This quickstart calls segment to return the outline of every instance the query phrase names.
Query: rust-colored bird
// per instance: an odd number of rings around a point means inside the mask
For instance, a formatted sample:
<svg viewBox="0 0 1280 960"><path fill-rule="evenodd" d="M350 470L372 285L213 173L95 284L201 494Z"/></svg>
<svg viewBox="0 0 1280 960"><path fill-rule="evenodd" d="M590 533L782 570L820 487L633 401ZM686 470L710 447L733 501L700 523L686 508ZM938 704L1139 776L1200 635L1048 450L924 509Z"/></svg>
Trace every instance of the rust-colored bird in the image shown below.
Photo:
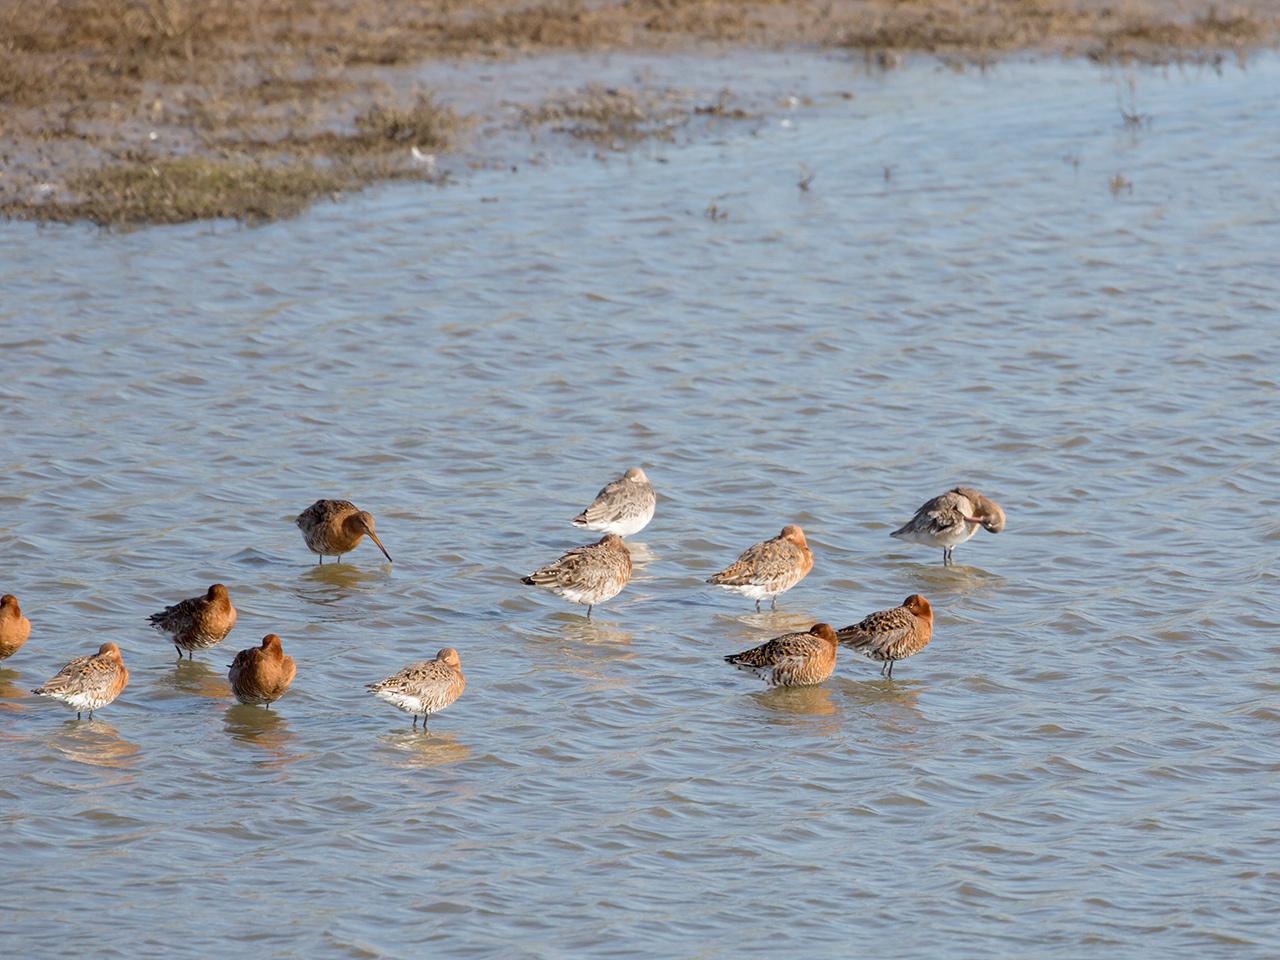
<svg viewBox="0 0 1280 960"><path fill-rule="evenodd" d="M792 588L809 573L813 565L813 555L799 526L787 524L777 537L755 544L746 550L730 565L705 581L755 600L756 610L760 610L760 600L767 598L771 599L771 609L776 609L776 597Z"/></svg>
<svg viewBox="0 0 1280 960"><path fill-rule="evenodd" d="M725 661L741 670L752 673L771 687L807 686L820 683L830 677L835 668L837 651L837 635L829 624L817 623L804 633L793 633L780 636L752 649L724 657Z"/></svg>
<svg viewBox="0 0 1280 960"><path fill-rule="evenodd" d="M322 564L325 556L336 556L339 563L342 555L354 549L364 536L368 535L390 562L393 560L374 531L374 518L369 512L360 510L348 500L321 500L315 502L295 518L295 523L301 530L308 548L319 555L318 562Z"/></svg>
<svg viewBox="0 0 1280 960"><path fill-rule="evenodd" d="M632 575L632 562L629 550L619 535L610 533L595 543L572 549L555 561L540 568L530 575L521 579L523 583L544 588L572 602L589 606L586 617L590 618L593 606L613 597L623 589Z"/></svg>
<svg viewBox="0 0 1280 960"><path fill-rule="evenodd" d="M414 716L413 725L417 727L417 717L421 713L425 731L428 717L444 709L458 699L465 687L465 679L461 671L459 653L453 648L442 648L434 659L417 662L378 682L366 685L379 698Z"/></svg>
<svg viewBox="0 0 1280 960"><path fill-rule="evenodd" d="M930 642L933 617L930 603L921 595L914 594L904 599L902 606L872 613L857 624L841 628L837 633L838 642L882 664L881 674L891 679L893 664L919 652Z"/></svg>
<svg viewBox="0 0 1280 960"><path fill-rule="evenodd" d="M1000 506L973 488L957 487L928 501L920 507L910 521L890 534L893 538L943 549L943 566L952 564L952 552L954 547L970 539L980 527L992 533L1000 533L1005 527L1005 514Z"/></svg>
<svg viewBox="0 0 1280 960"><path fill-rule="evenodd" d="M118 647L115 643L108 642L101 645L97 654L74 658L41 687L33 689L33 693L60 701L77 711L77 720L86 710L92 720L93 711L113 702L125 687L129 676Z"/></svg>
<svg viewBox="0 0 1280 960"><path fill-rule="evenodd" d="M237 614L225 585L218 583L210 586L205 595L186 599L150 616L149 621L156 630L169 636L181 659L184 649L189 660L193 651L206 649L222 641L235 625Z"/></svg>
<svg viewBox="0 0 1280 960"><path fill-rule="evenodd" d="M284 655L280 637L274 634L267 634L259 647L244 649L237 653L229 667L228 678L233 694L240 703L267 707L285 693L296 675L296 666L292 657Z"/></svg>
<svg viewBox="0 0 1280 960"><path fill-rule="evenodd" d="M9 593L0 597L0 661L7 659L18 651L28 639L30 631L30 622L21 612L17 598Z"/></svg>

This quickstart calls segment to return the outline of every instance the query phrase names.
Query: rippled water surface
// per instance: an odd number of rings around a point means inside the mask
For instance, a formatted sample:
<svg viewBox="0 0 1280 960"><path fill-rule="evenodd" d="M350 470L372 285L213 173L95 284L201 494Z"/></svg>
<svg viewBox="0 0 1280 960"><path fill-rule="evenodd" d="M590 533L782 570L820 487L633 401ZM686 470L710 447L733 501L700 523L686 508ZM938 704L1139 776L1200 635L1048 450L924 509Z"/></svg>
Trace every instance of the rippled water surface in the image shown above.
<svg viewBox="0 0 1280 960"><path fill-rule="evenodd" d="M0 305L1 589L18 594L34 626L29 644L0 669L0 823L5 953L16 956L653 957L1277 956L1280 879L1277 411L1280 191L1275 59L1216 73L1138 71L1132 79L1080 63L1016 63L961 75L925 63L875 77L838 60L759 60L805 82L798 107L687 146L469 175L448 188L388 187L258 230L205 225L114 234L0 226ZM919 590L938 611L933 644L882 681L875 665L846 654L824 686L769 695L719 657L820 618L842 626ZM593 619L517 578L586 538L567 523L611 475L643 464L660 494L657 517L635 540L638 576ZM706 576L789 521L803 525L818 557L812 574L771 613L702 584ZM886 535L927 497L963 480L1004 504L1009 528L958 547L955 567ZM469 688L423 735L362 686L448 644L459 648ZM120 701L83 723L26 690L108 638L121 644L132 678ZM180 664L144 616L217 580L228 583L241 619L223 646ZM350 498L374 513L394 566L366 542L339 565L315 566L290 518L320 496ZM231 705L224 665L270 630L300 663L296 685L271 712ZM797 189L801 162L817 174L808 192ZM1126 129L1119 107L1145 115Z"/></svg>

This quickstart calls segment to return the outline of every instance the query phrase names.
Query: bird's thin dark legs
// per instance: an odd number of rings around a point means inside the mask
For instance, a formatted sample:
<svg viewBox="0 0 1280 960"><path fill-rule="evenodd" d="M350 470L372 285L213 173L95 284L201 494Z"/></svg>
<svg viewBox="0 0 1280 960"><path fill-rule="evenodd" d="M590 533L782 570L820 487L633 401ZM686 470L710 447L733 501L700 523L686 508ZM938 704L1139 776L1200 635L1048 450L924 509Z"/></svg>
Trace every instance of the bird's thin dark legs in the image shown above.
<svg viewBox="0 0 1280 960"><path fill-rule="evenodd" d="M888 667L887 678L892 680L892 672L894 661L890 660L888 663Z"/></svg>
<svg viewBox="0 0 1280 960"><path fill-rule="evenodd" d="M177 657L179 661L183 658L183 653L182 649L175 644L175 649L177 652Z"/></svg>
<svg viewBox="0 0 1280 960"><path fill-rule="evenodd" d="M760 612L761 608L759 599L758 598L755 602L755 608L756 612Z"/></svg>
<svg viewBox="0 0 1280 960"><path fill-rule="evenodd" d="M594 606L589 604L588 607L587 615L587 619L591 619L591 615L593 607Z"/></svg>

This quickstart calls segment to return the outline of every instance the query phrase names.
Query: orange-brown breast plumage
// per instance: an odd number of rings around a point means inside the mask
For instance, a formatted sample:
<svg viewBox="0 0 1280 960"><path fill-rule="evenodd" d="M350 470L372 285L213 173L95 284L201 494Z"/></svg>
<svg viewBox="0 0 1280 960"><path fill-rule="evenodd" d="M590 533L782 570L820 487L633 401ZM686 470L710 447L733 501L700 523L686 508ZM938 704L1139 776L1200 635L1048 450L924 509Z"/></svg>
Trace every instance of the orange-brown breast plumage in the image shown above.
<svg viewBox="0 0 1280 960"><path fill-rule="evenodd" d="M340 557L354 549L366 533L391 563L391 557L374 530L374 518L369 512L360 510L351 501L323 499L315 502L296 518L295 522L302 532L307 547L313 552L318 554L321 564L325 556Z"/></svg>
<svg viewBox="0 0 1280 960"><path fill-rule="evenodd" d="M783 635L746 651L725 657L725 661L740 669L754 674L771 686L805 686L820 683L830 677L835 668L838 642L835 631L827 623L817 623L808 632Z"/></svg>
<svg viewBox="0 0 1280 960"><path fill-rule="evenodd" d="M69 662L42 686L33 690L36 694L50 697L66 704L79 713L88 711L91 717L93 711L114 701L127 685L129 675L118 647L114 642L102 643L97 654L79 657Z"/></svg>
<svg viewBox="0 0 1280 960"><path fill-rule="evenodd" d="M836 632L839 642L875 661L887 663L891 675L892 663L918 653L930 642L933 617L930 603L918 593L905 598L901 606L872 613L856 624L845 627Z"/></svg>
<svg viewBox="0 0 1280 960"><path fill-rule="evenodd" d="M181 651L187 650L189 658L192 651L205 649L222 641L235 625L237 614L230 600L227 588L221 584L212 584L204 595L186 599L149 617L149 622L160 632L169 636L172 643Z"/></svg>
<svg viewBox="0 0 1280 960"><path fill-rule="evenodd" d="M264 636L261 646L240 651L229 666L228 679L234 695L241 703L255 705L266 705L280 698L291 684L296 674L296 666L293 658L284 655L280 638L275 633Z"/></svg>
<svg viewBox="0 0 1280 960"><path fill-rule="evenodd" d="M0 600L0 660L6 659L18 651L28 639L30 631L30 622L21 612L17 597L6 593Z"/></svg>

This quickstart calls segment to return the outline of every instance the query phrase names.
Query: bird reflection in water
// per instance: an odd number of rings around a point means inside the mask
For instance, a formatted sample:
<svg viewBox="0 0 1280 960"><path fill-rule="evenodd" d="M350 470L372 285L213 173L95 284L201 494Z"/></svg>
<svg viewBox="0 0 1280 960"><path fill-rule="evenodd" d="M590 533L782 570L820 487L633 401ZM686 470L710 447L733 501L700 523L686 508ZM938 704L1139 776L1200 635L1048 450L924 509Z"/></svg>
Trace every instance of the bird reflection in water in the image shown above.
<svg viewBox="0 0 1280 960"><path fill-rule="evenodd" d="M631 556L634 567L638 568L646 566L659 558L656 555L647 544L627 540L626 545Z"/></svg>
<svg viewBox="0 0 1280 960"><path fill-rule="evenodd" d="M799 687L778 687L749 695L766 711L795 716L835 716L840 711L837 702L833 700L831 691L825 684Z"/></svg>
<svg viewBox="0 0 1280 960"><path fill-rule="evenodd" d="M0 711L21 711L21 706L18 702L29 694L29 689L20 685L21 675L18 671L9 669L0 669Z"/></svg>
<svg viewBox="0 0 1280 960"><path fill-rule="evenodd" d="M606 669L618 661L633 661L637 655L631 648L633 635L616 624L567 617L558 625L557 634L540 638L557 642L564 661L561 668L609 687L624 685L624 681Z"/></svg>
<svg viewBox="0 0 1280 960"><path fill-rule="evenodd" d="M1007 578L975 566L954 564L945 567L935 563L928 564L911 561L900 564L900 570L908 574L908 578L901 580L897 588L905 593L916 592L961 596L1002 590L1007 584Z"/></svg>
<svg viewBox="0 0 1280 960"><path fill-rule="evenodd" d="M890 680L876 675L864 680L853 680L843 677L834 681L838 695L861 712L881 723L915 727L923 724L926 718L918 703L919 698L928 688L928 683L920 680Z"/></svg>
<svg viewBox="0 0 1280 960"><path fill-rule="evenodd" d="M200 660L182 660L176 662L172 671L163 673L159 682L183 694L220 701L228 699L231 695L225 671L216 669L208 663Z"/></svg>
<svg viewBox="0 0 1280 960"><path fill-rule="evenodd" d="M755 644L772 637L795 632L804 632L821 620L806 611L800 611L779 609L736 614L722 612L715 614L715 620L722 634L731 635L735 633L742 637L742 644ZM769 634L762 639L752 639L755 635L742 632L743 626Z"/></svg>
<svg viewBox="0 0 1280 960"><path fill-rule="evenodd" d="M555 619L561 620L554 634L539 635L539 639L558 640L567 645L580 645L626 647L630 645L632 638L632 633L618 628L617 624L596 620L590 620L568 614L559 614Z"/></svg>
<svg viewBox="0 0 1280 960"><path fill-rule="evenodd" d="M344 562L310 565L300 574L295 594L302 601L323 606L338 604L352 593L372 584L387 581L390 577L390 565L384 565L379 568L368 568Z"/></svg>
<svg viewBox="0 0 1280 960"><path fill-rule="evenodd" d="M287 749L296 736L290 731L288 721L279 712L237 703L229 707L224 714L224 729L232 740L268 755L276 761L283 763L298 759L299 755Z"/></svg>
<svg viewBox="0 0 1280 960"><path fill-rule="evenodd" d="M424 730L411 731L401 730L380 736L380 743L391 755L392 760L396 765L407 768L431 768L449 765L467 760L471 755L471 748L466 744L459 741L455 733Z"/></svg>
<svg viewBox="0 0 1280 960"><path fill-rule="evenodd" d="M546 664L540 669L547 669L557 673L570 673L606 687L621 687L627 682L606 670L610 665L620 661L633 661L637 655L631 648L633 634L618 627L618 623L585 618L571 613L559 613L547 619L558 622L542 624L523 636L529 645L541 648L540 653L553 648L556 654L554 665ZM534 657L534 662L540 662L542 657Z"/></svg>
<svg viewBox="0 0 1280 960"><path fill-rule="evenodd" d="M132 766L139 751L139 746L121 738L114 726L99 719L87 720L70 719L64 722L48 736L48 745L66 759L79 763L102 767L122 769Z"/></svg>

